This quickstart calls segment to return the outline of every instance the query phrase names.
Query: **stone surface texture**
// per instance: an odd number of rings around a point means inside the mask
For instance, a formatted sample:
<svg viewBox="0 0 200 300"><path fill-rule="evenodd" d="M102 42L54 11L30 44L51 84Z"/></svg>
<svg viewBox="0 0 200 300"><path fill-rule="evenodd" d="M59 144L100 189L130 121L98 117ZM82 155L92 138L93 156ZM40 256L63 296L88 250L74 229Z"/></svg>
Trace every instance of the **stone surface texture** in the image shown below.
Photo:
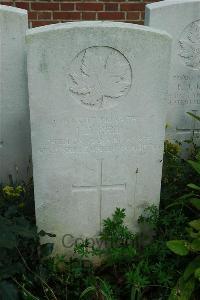
<svg viewBox="0 0 200 300"><path fill-rule="evenodd" d="M10 174L14 182L17 181L26 180L30 173L28 170L31 152L30 139L30 127L28 101L27 82L26 57L25 44L25 36L28 24L27 15L25 10L0 5L0 183L8 183Z"/></svg>
<svg viewBox="0 0 200 300"><path fill-rule="evenodd" d="M187 112L192 112L193 114L200 115L200 0L177 0L165 0L165 1L147 5L146 10L145 24L158 29L167 31L173 38L171 68L170 72L169 93L168 108L166 138L175 141L181 141L188 149L188 143L183 142L189 140L194 137L194 141L198 143L200 135L200 123L194 119L188 116Z"/></svg>
<svg viewBox="0 0 200 300"><path fill-rule="evenodd" d="M27 36L28 54L28 65L31 123L36 209L37 223L40 228L56 234L56 252L70 252L75 238L96 238L102 226L102 221L113 213L116 207L126 208L128 227L137 229L137 219L145 206L152 203L159 204L161 174L166 111L166 99L171 40L168 34L137 25L107 22L79 22L67 24L53 25L30 30Z"/></svg>

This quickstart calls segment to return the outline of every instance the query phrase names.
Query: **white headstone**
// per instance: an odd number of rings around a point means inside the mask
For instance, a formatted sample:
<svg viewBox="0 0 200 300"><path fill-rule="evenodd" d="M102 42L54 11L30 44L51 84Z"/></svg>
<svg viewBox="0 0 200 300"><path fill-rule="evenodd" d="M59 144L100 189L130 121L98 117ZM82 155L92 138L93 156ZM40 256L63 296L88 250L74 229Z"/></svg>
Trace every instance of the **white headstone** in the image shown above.
<svg viewBox="0 0 200 300"><path fill-rule="evenodd" d="M29 163L31 153L30 138L30 127L28 101L27 82L26 60L25 43L25 34L28 26L27 11L11 7L0 5L0 183L5 183L9 182L9 175L12 176L13 181L17 181L26 180L30 174L28 173Z"/></svg>
<svg viewBox="0 0 200 300"><path fill-rule="evenodd" d="M200 0L173 0L168 0L157 3L146 5L145 24L151 27L166 31L173 37L172 56L169 87L169 96L167 121L166 138L173 141L179 141L186 145L188 144L183 142L189 140L194 136L194 141L198 142L200 135L200 123L196 121L187 114L187 112L192 112L195 114L200 115Z"/></svg>
<svg viewBox="0 0 200 300"><path fill-rule="evenodd" d="M131 228L136 228L137 219L144 207L151 203L159 203L166 107L166 97L171 39L167 34L147 28L130 24L107 22L80 22L48 26L30 30L27 36L29 88L30 102L36 213L39 228L57 234L56 251L62 252L66 250L62 244L62 238L67 234L76 238L92 237L96 236L102 227L102 221L113 213L117 207L126 208L127 222Z"/></svg>

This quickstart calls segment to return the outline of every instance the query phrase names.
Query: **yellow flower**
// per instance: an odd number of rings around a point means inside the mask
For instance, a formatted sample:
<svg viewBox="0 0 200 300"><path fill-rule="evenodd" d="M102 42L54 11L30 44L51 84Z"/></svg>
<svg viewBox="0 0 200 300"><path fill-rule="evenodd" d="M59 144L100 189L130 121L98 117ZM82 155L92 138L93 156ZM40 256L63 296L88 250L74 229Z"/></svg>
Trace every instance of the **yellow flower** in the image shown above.
<svg viewBox="0 0 200 300"><path fill-rule="evenodd" d="M167 140L165 142L165 151L167 152L175 155L179 153L181 148L179 144L170 142L171 141Z"/></svg>
<svg viewBox="0 0 200 300"><path fill-rule="evenodd" d="M14 189L13 187L9 186L5 186L3 189L3 193L8 196L9 196L13 195Z"/></svg>
<svg viewBox="0 0 200 300"><path fill-rule="evenodd" d="M9 186L5 186L3 189L3 193L7 196L12 198L16 198L20 197L21 193L25 191L23 187L19 185L19 186L16 187L16 188Z"/></svg>

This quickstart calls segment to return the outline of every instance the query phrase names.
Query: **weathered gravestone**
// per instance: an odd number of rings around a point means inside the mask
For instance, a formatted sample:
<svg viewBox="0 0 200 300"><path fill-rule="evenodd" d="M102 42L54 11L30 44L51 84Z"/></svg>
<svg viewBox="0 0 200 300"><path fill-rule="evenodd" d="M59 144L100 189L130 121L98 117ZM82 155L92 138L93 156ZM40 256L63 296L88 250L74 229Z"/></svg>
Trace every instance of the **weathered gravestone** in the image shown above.
<svg viewBox="0 0 200 300"><path fill-rule="evenodd" d="M13 181L19 181L27 179L28 175L29 175L28 170L31 151L30 140L30 129L27 84L26 58L25 47L25 35L28 24L27 16L27 12L23 10L1 5L0 8L0 183L5 183L9 182L9 175L12 176Z"/></svg>
<svg viewBox="0 0 200 300"><path fill-rule="evenodd" d="M30 30L27 36L28 52L28 67L34 176L36 215L39 228L57 234L56 251L62 252L74 244L67 238L94 238L99 232L102 227L102 220L114 213L116 207L126 208L127 222L131 228L136 228L137 219L145 205L152 203L159 204L159 199L163 148L165 115L166 111L166 97L171 39L167 34L140 26L136 26L129 24L106 22L80 22L55 25Z"/></svg>
<svg viewBox="0 0 200 300"><path fill-rule="evenodd" d="M199 143L200 131L200 123L194 119L188 116L187 112L191 112L194 114L200 115L200 0L185 0L179 1L166 0L166 1L150 4L146 6L145 24L157 29L166 30L173 38L172 55L169 88L169 94L167 122L166 137L169 140L182 142L186 147L185 141L190 140L194 138L195 143Z"/></svg>

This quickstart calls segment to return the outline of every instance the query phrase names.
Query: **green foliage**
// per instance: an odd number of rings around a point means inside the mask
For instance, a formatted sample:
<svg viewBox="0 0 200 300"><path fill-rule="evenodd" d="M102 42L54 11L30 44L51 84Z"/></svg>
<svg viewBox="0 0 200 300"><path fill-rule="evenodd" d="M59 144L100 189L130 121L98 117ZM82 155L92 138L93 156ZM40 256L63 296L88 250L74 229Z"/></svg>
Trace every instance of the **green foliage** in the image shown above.
<svg viewBox="0 0 200 300"><path fill-rule="evenodd" d="M167 215L165 210L161 210L159 215L159 209L153 205L146 208L143 215L138 220L139 224L142 228L147 227L154 230L150 232L134 234L124 225L125 221L125 210L117 208L112 217L105 220L103 229L99 239L106 241L107 248L93 248L87 240L83 243L76 246L75 251L83 257L88 257L91 255L97 255L102 258L102 265L94 272L101 275L101 279L105 280L111 284L115 299L127 299L136 300L145 298L147 294L150 297L158 297L161 292L163 299L167 298L174 283L178 278L178 274L173 270L179 270L183 271L184 264L181 260L174 257L170 254L170 250L166 247L166 242L169 238L174 237L185 238L187 232L183 229L188 220L181 209L170 209ZM96 291L95 285L88 285L85 291L94 295ZM186 258L185 265L189 262Z"/></svg>
<svg viewBox="0 0 200 300"><path fill-rule="evenodd" d="M198 178L197 180L195 172L185 160L178 155L181 150L181 146L178 144L173 144L166 140L165 143L165 153L163 161L162 183L161 190L161 208L167 207L169 205L175 205L175 206L184 204L185 201L187 201L187 194L191 192L188 186L187 187L188 182L193 181L194 184L198 183ZM192 160L195 157L196 151L196 147L191 155Z"/></svg>
<svg viewBox="0 0 200 300"><path fill-rule="evenodd" d="M26 186L15 186L17 187L6 186L0 190L0 229L1 233L0 238L0 291L1 299L13 299L11 300L19 299L20 294L18 290L20 285L18 282L17 278L30 276L26 274L29 273L36 263L37 266L39 259L41 259L46 255L51 255L53 244L45 244L39 247L39 236L33 219L29 217L27 212L31 209L27 200L27 196L30 196L31 192L28 185ZM29 295L29 299L34 296L27 291L27 295ZM28 266L25 259L29 260L30 265ZM37 250L41 253L39 258ZM23 291L27 290L22 287ZM34 274L33 277L38 276Z"/></svg>
<svg viewBox="0 0 200 300"><path fill-rule="evenodd" d="M187 256L189 253L191 256L191 262L187 265L185 270L179 279L175 287L173 288L169 298L171 300L175 299L186 300L192 299L195 291L199 286L200 264L200 186L194 182L187 185L192 191L192 193L186 194L185 197L184 205L190 208L190 204L193 208L194 212L196 218L189 222L188 223L186 228L187 234L186 239L182 240L172 240L167 242L167 245L170 250L176 254L182 256ZM200 174L200 152L195 156L195 160L188 160L188 163L199 176ZM200 117L197 116L190 113L188 114L200 121ZM200 177L197 177L197 182L200 182ZM194 254L196 256L194 259Z"/></svg>
<svg viewBox="0 0 200 300"><path fill-rule="evenodd" d="M135 256L136 252L134 245L135 238L136 236L124 225L125 213L125 209L116 208L116 210L112 217L113 218L107 218L103 223L103 229L99 237L99 243L100 247L96 247L90 244L86 238L84 243L79 244L75 246L75 253L77 253L83 257L96 256L104 257L105 263L108 265L113 265L116 263L124 263L130 260Z"/></svg>
<svg viewBox="0 0 200 300"><path fill-rule="evenodd" d="M176 254L181 255L179 256L184 256L188 254L189 252L189 243L188 245L187 241L183 240L171 240L173 241L168 241L167 244L168 248Z"/></svg>
<svg viewBox="0 0 200 300"><path fill-rule="evenodd" d="M109 300L113 300L115 299L113 295L112 287L111 286L108 282L104 280L99 277L94 277L92 281L92 285L87 287L81 294L80 297L80 299L87 299L92 295L94 296L96 300L100 300L102 299Z"/></svg>
<svg viewBox="0 0 200 300"><path fill-rule="evenodd" d="M16 186L7 186L0 189L0 299L7 300L16 300L20 299L27 300L76 300L80 299L95 300L145 300L149 299L156 300L199 300L200 288L199 284L200 278L200 224L199 220L200 202L200 182L199 178L200 170L200 156L195 151L191 152L189 163L179 156L181 146L166 141L164 159L160 209L154 205L145 208L138 221L138 232L134 233L126 226L126 213L124 209L117 208L112 216L104 220L102 231L94 244L89 239L75 246L75 254L70 259L63 256L51 256L53 249L54 234L43 231L38 232L35 223L33 192L32 184ZM46 236L51 239L52 243L40 245L38 240ZM91 256L96 264L91 263Z"/></svg>

